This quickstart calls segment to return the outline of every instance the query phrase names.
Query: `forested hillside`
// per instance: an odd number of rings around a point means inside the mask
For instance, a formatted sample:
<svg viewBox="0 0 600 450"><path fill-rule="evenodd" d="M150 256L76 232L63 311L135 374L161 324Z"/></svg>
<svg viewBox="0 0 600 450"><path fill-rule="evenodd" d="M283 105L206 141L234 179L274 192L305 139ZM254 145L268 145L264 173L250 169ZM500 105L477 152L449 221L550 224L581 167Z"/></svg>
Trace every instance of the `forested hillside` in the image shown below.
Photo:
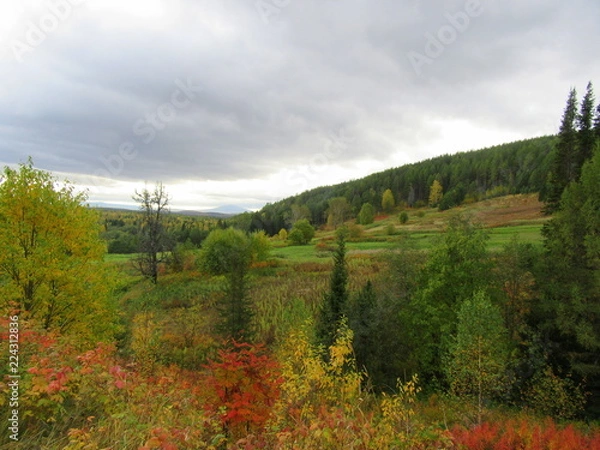
<svg viewBox="0 0 600 450"><path fill-rule="evenodd" d="M442 195L438 205L443 209L447 209L465 202L473 202L481 199L516 193L543 192L552 163L557 141L556 136L545 136L474 151L442 156L373 174L364 178L335 185L316 188L266 206L260 211L245 218L251 230L263 229L272 235L293 222L292 206L308 208L310 221L317 226L327 222L330 199L343 197L349 206L348 214L356 216L364 204L368 203L378 210L382 210L382 198L385 191L390 188L396 203L408 206L423 206L428 204L432 185L436 179L441 185Z"/></svg>

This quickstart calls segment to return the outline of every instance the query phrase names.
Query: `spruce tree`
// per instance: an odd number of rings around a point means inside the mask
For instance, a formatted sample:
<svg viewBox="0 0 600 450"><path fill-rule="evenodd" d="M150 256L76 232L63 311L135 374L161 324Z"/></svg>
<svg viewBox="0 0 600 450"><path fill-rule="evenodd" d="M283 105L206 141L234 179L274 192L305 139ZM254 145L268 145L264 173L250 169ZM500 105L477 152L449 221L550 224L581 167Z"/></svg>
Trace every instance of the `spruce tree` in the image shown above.
<svg viewBox="0 0 600 450"><path fill-rule="evenodd" d="M590 81L587 86L586 93L582 101L580 113L577 118L577 122L579 133L578 148L575 171L576 171L576 179L579 179L581 169L585 162L591 159L596 141L594 126L594 104L595 102L592 83Z"/></svg>
<svg viewBox="0 0 600 450"><path fill-rule="evenodd" d="M568 360L573 371L586 378L590 389L600 392L600 363L598 356L600 348L600 213L600 144L595 150L593 157L583 167L580 181L569 186L563 194L561 209L545 227L543 231L546 254L543 266L543 278L538 281L543 293L539 308L539 315L546 318L545 328L555 332L548 334L557 341L552 346L560 358Z"/></svg>
<svg viewBox="0 0 600 450"><path fill-rule="evenodd" d="M596 139L600 139L600 104L599 104L596 109L594 123L594 130Z"/></svg>
<svg viewBox="0 0 600 450"><path fill-rule="evenodd" d="M317 336L319 343L323 344L327 348L334 343L337 330L339 326L348 298L348 292L347 288L348 280L348 271L345 257L346 253L346 245L347 230L344 226L337 231L337 246L334 256L334 267L331 274L329 291L325 294L323 304L318 317L317 328Z"/></svg>
<svg viewBox="0 0 600 450"><path fill-rule="evenodd" d="M544 210L548 215L559 209L561 196L563 191L570 182L576 179L576 173L575 169L577 160L578 140L578 135L576 127L577 111L577 96L576 89L572 88L569 94L558 136L559 140L557 146L557 151L549 177L549 187Z"/></svg>
<svg viewBox="0 0 600 450"><path fill-rule="evenodd" d="M375 291L372 283L370 279L360 291L357 296L352 298L348 308L348 324L354 333L354 340L353 345L357 364L360 369L366 368L368 370L375 366L376 360L377 348L381 346L381 342L376 342L375 338L376 326L375 313L377 300Z"/></svg>

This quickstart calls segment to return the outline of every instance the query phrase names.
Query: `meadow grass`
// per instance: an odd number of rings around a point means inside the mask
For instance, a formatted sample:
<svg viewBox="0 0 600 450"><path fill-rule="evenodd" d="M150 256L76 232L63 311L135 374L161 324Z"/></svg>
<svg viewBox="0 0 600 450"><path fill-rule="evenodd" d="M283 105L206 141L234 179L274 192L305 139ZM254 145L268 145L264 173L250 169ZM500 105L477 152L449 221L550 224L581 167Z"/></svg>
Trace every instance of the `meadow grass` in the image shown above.
<svg viewBox="0 0 600 450"><path fill-rule="evenodd" d="M441 233L440 231L406 231L400 230L396 235L386 236L386 241L376 241L370 240L347 243L347 250L349 255L360 253L378 253L397 248L402 240L410 238L416 249L426 251L431 250ZM520 242L542 245L541 224L520 225L485 229L489 236L487 247L489 251L494 252L499 251L516 236ZM288 263L324 262L331 258L332 253L328 251L320 251L312 245L280 247L273 249L272 256L277 259L283 260Z"/></svg>
<svg viewBox="0 0 600 450"><path fill-rule="evenodd" d="M365 253L377 253L396 248L402 240L409 238L417 249L427 251L431 249L442 232L437 230L425 231L412 231L397 227L396 234L389 236L383 234L379 235L365 236L367 240L347 243L348 254ZM489 251L495 252L499 251L516 236L520 242L529 243L536 245L542 245L541 229L543 225L539 223L485 229L490 236L487 245ZM314 246L320 240L316 238L311 244L296 246L275 246L270 253L272 258L285 264L306 263L326 263L332 258L332 252L320 250ZM134 258L136 254L106 254L105 261L119 265L126 264ZM383 240L373 240L373 237L378 237Z"/></svg>
<svg viewBox="0 0 600 450"><path fill-rule="evenodd" d="M123 254L107 253L104 257L105 262L114 263L120 263L127 262L131 260L137 256L138 255L134 253L130 254Z"/></svg>
<svg viewBox="0 0 600 450"><path fill-rule="evenodd" d="M527 243L535 245L542 245L542 237L541 232L543 225L541 224L532 224L528 225L523 225L507 227L501 227L489 229L487 230L489 234L490 238L488 242L488 250L493 251L499 251L516 236L519 241L523 243Z"/></svg>
<svg viewBox="0 0 600 450"><path fill-rule="evenodd" d="M271 256L277 259L281 259L287 262L323 262L324 257L328 257L330 255L322 255L317 252L314 245L310 244L306 245L294 246L281 247L273 249L271 253Z"/></svg>

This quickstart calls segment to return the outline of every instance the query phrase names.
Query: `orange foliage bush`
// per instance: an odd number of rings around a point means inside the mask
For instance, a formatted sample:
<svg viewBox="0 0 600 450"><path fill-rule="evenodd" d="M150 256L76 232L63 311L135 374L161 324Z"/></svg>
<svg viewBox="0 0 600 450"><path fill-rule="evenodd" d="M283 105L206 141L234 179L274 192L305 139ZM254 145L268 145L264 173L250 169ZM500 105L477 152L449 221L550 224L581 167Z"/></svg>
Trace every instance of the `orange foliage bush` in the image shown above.
<svg viewBox="0 0 600 450"><path fill-rule="evenodd" d="M509 420L503 423L484 423L471 429L467 429L457 426L452 429L452 435L456 445L460 448L477 450L481 449L500 450L511 450L515 449L530 450L550 450L554 449L569 450L600 450L600 432L596 431L592 433L585 434L577 430L571 425L562 428L558 427L550 418L541 423L534 423L524 419L519 421Z"/></svg>
<svg viewBox="0 0 600 450"><path fill-rule="evenodd" d="M239 343L233 341L232 348L219 351L218 361L211 361L208 365L209 375L207 379L207 385L210 393L205 408L212 413L218 415L224 427L234 436L242 436L246 434L261 431L270 417L273 406L279 398L279 387L282 382L277 362L266 354L264 346Z"/></svg>

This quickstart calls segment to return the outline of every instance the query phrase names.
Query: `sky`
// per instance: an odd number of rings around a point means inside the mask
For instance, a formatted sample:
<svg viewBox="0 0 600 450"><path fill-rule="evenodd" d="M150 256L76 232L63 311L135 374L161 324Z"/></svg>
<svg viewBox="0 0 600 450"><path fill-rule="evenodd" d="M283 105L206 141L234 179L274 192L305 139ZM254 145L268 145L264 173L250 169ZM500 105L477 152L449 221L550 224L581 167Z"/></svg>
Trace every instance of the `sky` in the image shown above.
<svg viewBox="0 0 600 450"><path fill-rule="evenodd" d="M47 170L88 192L90 202L129 204L135 191L163 182L175 209L208 209L231 204L253 209L317 186L333 184L443 154L465 151L557 132L569 89L576 86L581 97L588 81L600 82L600 2L593 0L157 0L0 0L0 166L15 166L31 157L36 167Z"/></svg>

